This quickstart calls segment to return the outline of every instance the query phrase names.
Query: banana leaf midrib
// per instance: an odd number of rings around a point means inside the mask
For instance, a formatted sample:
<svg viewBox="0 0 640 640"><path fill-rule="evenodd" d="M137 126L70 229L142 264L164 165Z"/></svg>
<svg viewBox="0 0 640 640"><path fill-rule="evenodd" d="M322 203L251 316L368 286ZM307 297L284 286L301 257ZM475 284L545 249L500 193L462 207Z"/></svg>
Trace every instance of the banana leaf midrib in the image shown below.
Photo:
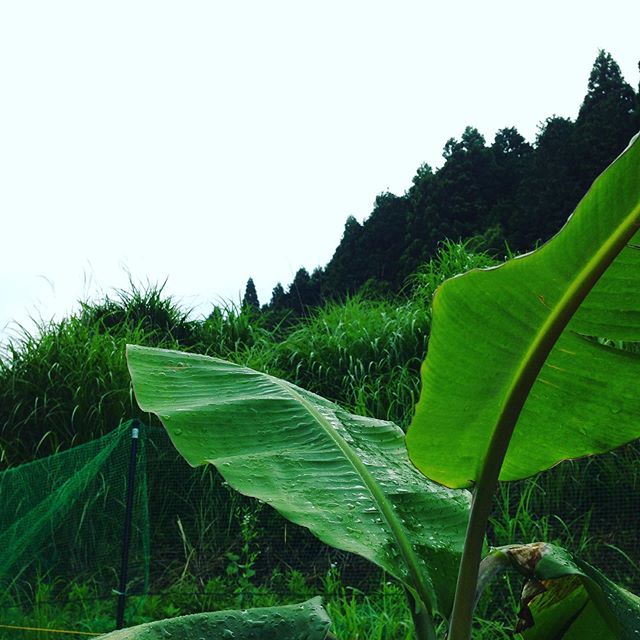
<svg viewBox="0 0 640 640"><path fill-rule="evenodd" d="M475 591L481 554L481 539L489 517L493 493L515 428L523 408L546 360L573 316L599 279L636 233L640 225L640 203L636 202L613 230L598 244L596 249L567 284L558 301L549 308L549 313L534 332L510 379L506 381L504 398L491 432L485 453L476 469L477 480L457 585L450 634L451 640L459 640L469 637L472 615L467 595Z"/></svg>
<svg viewBox="0 0 640 640"><path fill-rule="evenodd" d="M388 525L395 539L413 582L413 586L426 606L432 608L435 601L435 595L431 584L426 584L415 553L398 515L373 476L344 439L336 430L328 419L323 416L316 408L290 385L274 377L264 374L275 384L283 389L304 407L308 412L321 426L325 432L335 443L350 463L357 475L362 479L372 498Z"/></svg>
<svg viewBox="0 0 640 640"><path fill-rule="evenodd" d="M530 390L535 382L546 359L572 317L598 280L635 234L640 226L640 204L634 207L571 282L562 296L550 309L550 313L535 333L527 350L521 360L507 392L489 445L484 467L495 463L495 457L492 461L492 451L506 452L505 439L507 445L513 429Z"/></svg>

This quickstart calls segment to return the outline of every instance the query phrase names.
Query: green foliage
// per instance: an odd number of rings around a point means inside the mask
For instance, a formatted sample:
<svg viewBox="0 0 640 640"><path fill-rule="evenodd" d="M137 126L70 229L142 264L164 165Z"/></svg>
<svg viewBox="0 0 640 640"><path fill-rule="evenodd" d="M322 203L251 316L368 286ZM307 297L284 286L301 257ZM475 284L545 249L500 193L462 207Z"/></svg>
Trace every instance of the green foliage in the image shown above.
<svg viewBox="0 0 640 640"><path fill-rule="evenodd" d="M259 300L253 279L249 278L246 285L245 291L242 302L242 308L247 307L254 311L258 311L260 308Z"/></svg>
<svg viewBox="0 0 640 640"><path fill-rule="evenodd" d="M447 280L472 270L496 266L500 262L482 251L474 251L472 246L482 240L474 238L458 243L449 240L444 240L439 247L436 255L425 264L419 268L409 281L413 289L413 294L416 299L426 302L430 305L437 288Z"/></svg>
<svg viewBox="0 0 640 640"><path fill-rule="evenodd" d="M640 359L637 354L606 347L587 337L595 335L631 341L640 338L640 299L636 291L640 254L633 239L640 224L640 142L636 142L596 181L560 234L535 252L491 270L470 272L443 285L434 298L434 319L429 352L423 372L423 391L407 440L413 461L430 477L451 486L468 486L479 478L486 455L506 421L519 422L501 470L501 479L510 480L525 477L565 459L610 450L640 436L636 418L640 401L630 390L640 370Z"/></svg>
<svg viewBox="0 0 640 640"><path fill-rule="evenodd" d="M114 332L119 335L125 334L136 330L153 337L160 343L188 343L192 340L195 326L188 318L190 312L182 310L174 300L163 294L164 284L159 286L148 284L142 287L131 281L129 290L116 290L114 298L106 296L104 301L94 304L82 302L79 318L86 326L94 326L105 332Z"/></svg>
<svg viewBox="0 0 640 640"><path fill-rule="evenodd" d="M632 87L624 79L618 65L608 52L600 50L589 77L587 93L582 103L576 123L576 158L580 182L579 187L584 191L603 168L612 161L625 145L627 140L638 130L638 123L635 116L636 102L637 98Z"/></svg>
<svg viewBox="0 0 640 640"><path fill-rule="evenodd" d="M467 492L449 492L418 474L407 459L402 431L393 424L348 414L335 405L286 382L225 361L185 353L129 346L127 355L137 400L143 409L159 415L177 449L191 465L214 464L228 483L239 491L269 503L292 522L306 526L325 543L366 557L405 584L430 609L446 615L451 603L452 576L457 563L468 506Z"/></svg>
<svg viewBox="0 0 640 640"><path fill-rule="evenodd" d="M0 363L0 375L2 399L0 403L0 446L3 451L3 463L12 465L45 455L77 443L86 442L111 430L118 425L123 417L139 414L131 395L122 349L123 334L147 344L175 345L175 340L155 333L147 333L138 325L126 327L118 325L109 330L94 317L83 314L67 318L56 324L52 323L41 325L38 332L33 334L24 332L20 339L9 346L10 358Z"/></svg>
<svg viewBox="0 0 640 640"><path fill-rule="evenodd" d="M497 541L496 546L542 540L568 546L582 556L587 553L592 542L589 535L591 515L590 510L578 511L576 521L567 523L550 509L542 509L536 508L542 490L537 481L531 480L523 485L519 494L513 483L501 484L494 509L494 514L489 520L490 538Z"/></svg>
<svg viewBox="0 0 640 640"><path fill-rule="evenodd" d="M354 293L367 279L367 256L360 250L363 227L353 216L349 216L346 221L342 237L331 260L326 267L324 278L325 294L327 298L338 297Z"/></svg>
<svg viewBox="0 0 640 640"><path fill-rule="evenodd" d="M396 293L403 286L406 278L431 257L444 239L463 240L483 233L490 228L495 229L511 248L519 252L528 251L557 232L593 180L622 150L638 126L637 95L622 77L619 67L608 53L601 51L595 61L584 100L576 120L553 116L545 120L534 144L528 143L514 127L504 127L497 132L490 146L476 128L466 127L459 140L451 137L444 146L444 165L436 170L424 164L419 167L408 191L402 195L383 193L376 198L371 214L361 223L351 216L347 220L342 238L319 280L323 300L333 300L357 293L365 283L375 280Z"/></svg>
<svg viewBox="0 0 640 640"><path fill-rule="evenodd" d="M425 353L430 320L428 311L421 305L410 302L400 305L384 301L369 301L357 297L348 299L343 304L331 303L315 312L307 321L296 328L262 360L251 361L252 366L289 379L294 383L337 402L360 414L396 421L402 425L406 419L406 408L417 401L420 363Z"/></svg>
<svg viewBox="0 0 640 640"><path fill-rule="evenodd" d="M256 574L255 565L260 553L255 543L259 535L257 528L257 518L259 509L245 509L242 518L240 531L242 543L238 553L230 551L225 554L229 562L226 569L227 575L236 577L237 585L235 592L238 598L239 606L243 607L245 594L253 589L253 580Z"/></svg>
<svg viewBox="0 0 640 640"><path fill-rule="evenodd" d="M288 291L289 304L295 315L300 316L305 314L308 308L317 306L320 302L320 294L319 271L310 276L306 269L302 268L297 271Z"/></svg>
<svg viewBox="0 0 640 640"><path fill-rule="evenodd" d="M631 638L640 634L640 598L613 583L591 566L573 557L563 549L547 543L536 543L528 545L514 545L493 550L483 561L483 571L490 573L492 579L501 571L509 567L515 568L526 580L523 588L516 637L525 640L546 640L551 637L561 640L576 640L586 638L596 638L600 640L615 640L621 638Z"/></svg>
<svg viewBox="0 0 640 640"><path fill-rule="evenodd" d="M377 640L414 640L415 637L404 593L398 584L386 581L382 583L380 592L372 596L364 594L356 590L348 590L343 587L337 575L329 573L327 577L327 585L325 592L328 598L327 610L332 620L335 636L341 640L358 640L362 638Z"/></svg>
<svg viewBox="0 0 640 640"><path fill-rule="evenodd" d="M357 413L391 420L405 427L409 418L406 409L418 400L420 364L425 355L431 315L424 305L438 282L470 268L492 263L485 255L471 251L472 245L459 246L448 241L411 285L416 295L399 300L351 298L342 304L332 303L313 311L308 318L277 324L273 311L267 314L229 304L215 307L205 320L193 320L158 286L137 287L133 282L129 291L120 291L100 301L82 303L80 311L58 322L42 323L32 334L24 331L8 346L8 357L0 361L0 464L11 466L99 437L130 417L146 419L133 401L123 348L128 343L187 350L225 358L283 377L339 403ZM283 317L292 313L282 308Z"/></svg>
<svg viewBox="0 0 640 640"><path fill-rule="evenodd" d="M255 349L260 349L263 343L274 341L270 331L266 328L263 316L253 308L247 306L239 308L231 304L215 306L208 317L202 323L198 323L192 350L212 355L236 359L244 357Z"/></svg>
<svg viewBox="0 0 640 640"><path fill-rule="evenodd" d="M609 348L591 336L634 341L640 332L637 286L637 237L640 221L640 136L636 136L622 155L594 183L560 234L537 251L496 269L472 272L443 284L434 298L434 317L429 354L423 369L423 392L406 440L413 462L430 477L455 488L476 484L452 615L451 640L468 640L472 621L472 592L476 587L483 537L497 480L523 478L564 459L609 450L640 435L636 422L638 398L630 391L640 366L636 353ZM468 341L461 350L461 335Z"/></svg>
<svg viewBox="0 0 640 640"><path fill-rule="evenodd" d="M436 287L444 280L472 269L495 265L496 261L485 253L473 250L474 239L463 243L443 242L435 256L410 279L407 287L410 297L402 299L368 299L362 294L348 298L342 303L329 303L318 309L303 323L295 325L283 341L264 351L255 353L245 362L254 368L277 375L340 404L356 413L392 421L404 428L410 419L406 408L416 404L419 393L419 369L426 353L431 318L429 306Z"/></svg>
<svg viewBox="0 0 640 640"><path fill-rule="evenodd" d="M164 295L162 286L139 287L132 283L129 291L118 291L115 296L93 303L83 302L79 312L57 322L42 322L33 333L23 330L7 347L7 357L0 360L0 463L10 466L94 439L114 429L124 418L143 417L132 397L130 380L126 367L124 346L129 342L151 346L178 348L238 359L267 342L273 343L274 337L264 328L260 317L250 309L241 310L231 305L216 307L205 321L194 321L169 297Z"/></svg>
<svg viewBox="0 0 640 640"><path fill-rule="evenodd" d="M471 250L474 244L446 242L438 254L412 281L411 297L389 302L352 297L343 305L334 304L312 313L310 319L268 330L270 320L247 309L216 309L206 321L193 321L160 295L150 296L151 308L147 313L134 294L119 305L108 299L104 305L87 305L67 323L72 337L67 345L72 353L74 338L88 343L88 335L116 351L128 335L141 336L139 341L195 350L226 357L288 378L340 401L359 412L380 417L402 416L416 395L418 363L424 352L431 322L428 304L437 286L447 277L478 267L492 266L492 258ZM621 262L615 262L601 282L601 296L589 297L571 328L581 334L609 336L608 340L585 340L585 353L606 353L632 366L636 355L633 348L622 354L618 344L638 340L633 320L638 300L630 274L636 271L635 252L624 250ZM503 506L503 516L493 516L491 536L510 542L522 537L556 539L559 528L576 530L547 515L536 517L532 503L535 485L521 494L516 516L509 514L510 499ZM241 545L226 553L227 579L237 580L239 586L231 590L234 606L244 606L244 594L249 587L264 589L257 576L259 513L250 510L240 530ZM50 335L44 330L41 336L31 336L23 352L20 345L14 345L14 360L23 362L22 378L29 379L29 365L36 371L51 370L50 358L59 358L60 350L37 351ZM64 378L50 374L41 378L37 389L51 406ZM571 246L555 255L553 277L545 278L556 287L566 273L557 266L567 263L572 253ZM465 298L482 323L490 327L495 314L480 305L477 294ZM518 139L514 132L505 133L495 154L517 154ZM11 360L3 364L2 375L17 383L10 391L20 390L27 399L34 389L11 378ZM469 132L468 149L451 144L451 156L479 150L481 141ZM591 534L591 522L587 514L574 541L582 548ZM608 312L603 300L613 297L624 306L624 314ZM183 538L186 560L182 576L188 581L187 567L193 559L186 533ZM299 589L305 582L301 575L292 573L287 579ZM73 443L72 431L62 434L56 447ZM538 281L529 276L513 278L520 285L523 280L535 289ZM615 391L618 380L606 376L607 392ZM23 422L23 429L40 418L35 412ZM45 357L28 363L28 349ZM633 185L615 189L619 193L634 195ZM616 472L605 482L612 487L622 474ZM484 347L495 337L485 326ZM460 351L460 362L469 357L474 348ZM604 207L604 214L596 216L601 223L614 207ZM597 620L591 616L586 623L593 634ZM496 638L504 632L486 622ZM579 209L568 228L582 218ZM344 609L355 605L353 599L343 601ZM527 265L531 258L521 258L514 263ZM465 382L467 368L456 382ZM371 627L371 637L383 632ZM616 197L616 205L624 204L624 198ZM424 181L430 181L429 172L425 170ZM314 277L302 274L301 282ZM534 255L548 255L547 248ZM545 293L544 302L555 299ZM592 476L585 470L582 478L588 479ZM624 485L617 493L629 493ZM114 379L119 375L115 360ZM635 457L626 466L633 469ZM51 334L59 328L51 324ZM25 456L33 453L25 446ZM66 363L79 362L71 357ZM491 273L503 273L504 267ZM360 447L368 455L368 447ZM466 278L456 278L458 284Z"/></svg>
<svg viewBox="0 0 640 640"><path fill-rule="evenodd" d="M475 593L508 559L531 579L525 588L518 631L525 638L629 637L640 632L640 600L546 542L491 554L477 581L484 536L497 478L518 479L549 467L561 459L605 451L640 435L634 420L639 408L637 398L629 392L638 370L637 352L613 349L592 337L637 342L640 337L637 285L638 259L637 237L640 222L640 140L639 136L593 185L562 232L539 250L494 269L474 270L444 283L433 298L434 324L422 391L407 442L413 462L429 476L456 488L476 483L450 624L450 640L470 639ZM456 556L460 524L445 508L460 502L460 495L439 493L432 484L421 485L398 451L404 438L394 425L347 414L328 401L274 377L222 361L178 352L129 346L128 361L139 403L160 417L181 454L193 465L213 463L234 488L273 504L286 517L309 528L325 542L367 556L406 585L418 639L435 640L436 633L429 613L448 614L448 561ZM467 130L462 142L450 141L448 159L479 153L485 143L476 131ZM427 296L435 283L434 270L423 278ZM428 540L417 533L417 523L430 525ZM576 416L577 399L589 409ZM607 425L606 437L597 428Z"/></svg>
<svg viewBox="0 0 640 640"><path fill-rule="evenodd" d="M3 624L104 633L110 632L113 627L114 598L102 599L100 586L91 581L54 582L41 579L34 583L32 592L28 594L3 593L0 597ZM322 591L326 609L332 621L332 631L338 640L413 640L414 634L404 592L397 583L387 581L371 584L368 595L352 588L344 588L342 577L333 569L326 574ZM236 585L224 576L209 581L202 587L187 580L175 583L162 595L128 596L127 625L132 626L191 613L239 608L234 593ZM300 575L284 575L285 582L292 587L289 591L268 587L252 590L248 606L259 607L292 603L311 598L313 594ZM508 639L506 628L494 622L483 622L478 629L478 640ZM52 633L36 632L28 635L35 640L50 640ZM0 639L5 640L16 640L15 630L0 631ZM274 574L272 582L278 580Z"/></svg>
<svg viewBox="0 0 640 640"><path fill-rule="evenodd" d="M501 210L499 218L510 247L518 251L531 250L540 240L546 240L559 230L566 220L568 212L572 211L584 192L578 177L578 172L575 125L570 119L553 116L545 120L538 133L534 152L525 156L517 164L517 170L521 177L513 187L512 195L506 207L498 206ZM600 168L604 169L607 163L603 163Z"/></svg>

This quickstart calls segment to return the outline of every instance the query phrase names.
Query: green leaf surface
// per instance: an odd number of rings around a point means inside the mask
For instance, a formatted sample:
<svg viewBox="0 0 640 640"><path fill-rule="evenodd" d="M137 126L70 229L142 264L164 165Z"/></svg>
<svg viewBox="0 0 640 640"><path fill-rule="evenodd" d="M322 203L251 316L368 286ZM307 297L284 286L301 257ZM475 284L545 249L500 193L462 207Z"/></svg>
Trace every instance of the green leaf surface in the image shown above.
<svg viewBox="0 0 640 640"><path fill-rule="evenodd" d="M640 637L640 598L612 582L596 569L574 557L562 548L546 543L536 543L529 545L505 547L495 550L492 555L505 555L512 564L529 579L523 591L523 604L517 629L519 633L516 637L526 640L624 640Z"/></svg>
<svg viewBox="0 0 640 640"><path fill-rule="evenodd" d="M507 438L502 425L518 421L501 469L500 480L512 480L532 475L562 460L606 451L640 437L640 397L637 382L640 371L640 356L598 344L591 336L631 341L640 340L640 245L640 142L637 135L623 154L597 179L561 232L536 251L493 269L472 271L447 281L438 290L433 301L433 321L428 353L422 371L423 391L406 438L412 460L429 477L450 487L468 487L477 480L492 438Z"/></svg>
<svg viewBox="0 0 640 640"><path fill-rule="evenodd" d="M223 611L212 613L203 613L162 620L116 631L100 636L100 640L168 640L172 638L183 640L325 640L330 626L330 619L321 605L321 599L317 597L302 604L234 611Z"/></svg>
<svg viewBox="0 0 640 640"><path fill-rule="evenodd" d="M142 409L159 415L177 449L191 465L214 464L232 487L244 494L264 500L293 522L307 527L325 543L366 557L406 584L431 609L447 615L451 607L456 571L462 547L469 506L469 492L449 490L424 478L408 460L402 429L391 423L349 414L325 399L269 375L214 358L158 349L128 346L127 357L136 397Z"/></svg>

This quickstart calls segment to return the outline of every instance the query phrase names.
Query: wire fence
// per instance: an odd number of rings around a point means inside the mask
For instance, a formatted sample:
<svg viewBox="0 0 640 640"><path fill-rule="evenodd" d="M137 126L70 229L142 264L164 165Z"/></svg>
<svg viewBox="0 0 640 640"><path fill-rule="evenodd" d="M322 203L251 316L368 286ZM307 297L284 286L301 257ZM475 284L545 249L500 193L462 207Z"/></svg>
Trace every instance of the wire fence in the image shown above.
<svg viewBox="0 0 640 640"><path fill-rule="evenodd" d="M390 584L382 572L364 559L324 546L305 529L286 522L275 511L233 491L212 467L190 468L176 452L163 429L144 426L136 457L136 482L133 494L125 624L202 611L291 603L319 594L328 599L347 596L355 601L370 598L403 599L402 590ZM0 473L0 639L21 635L36 640L67 634L76 638L113 630L120 584L132 423L128 422L96 441ZM498 495L489 533L490 543L530 542L541 539L564 543L633 591L640 589L640 551L636 516L640 511L640 453L635 443L608 455L561 465L532 480L505 486ZM76 624L64 626L56 622L74 619Z"/></svg>

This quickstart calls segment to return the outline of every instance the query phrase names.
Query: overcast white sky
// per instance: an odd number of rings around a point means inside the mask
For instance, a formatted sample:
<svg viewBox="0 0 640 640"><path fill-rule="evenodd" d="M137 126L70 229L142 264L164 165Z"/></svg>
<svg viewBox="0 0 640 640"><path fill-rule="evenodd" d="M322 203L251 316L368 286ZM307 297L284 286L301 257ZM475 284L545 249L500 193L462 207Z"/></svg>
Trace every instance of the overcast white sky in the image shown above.
<svg viewBox="0 0 640 640"><path fill-rule="evenodd" d="M349 214L362 220L370 213L375 196L386 189L402 195L421 162L439 166L444 142L473 124L491 141L497 129L514 125L532 142L539 123L552 114L575 117L599 47L612 53L630 84L638 86L640 4L637 0L505 2L468 0L432 1L188 1L19 1L0 2L0 213L3 231L0 258L0 337L12 334L13 322L28 323L28 316L60 318L81 299L127 285L128 273L137 281L167 282L166 291L203 315L220 299L239 301L248 277L254 277L261 302L267 302L277 281L287 285L300 265L310 270L330 260Z"/></svg>

